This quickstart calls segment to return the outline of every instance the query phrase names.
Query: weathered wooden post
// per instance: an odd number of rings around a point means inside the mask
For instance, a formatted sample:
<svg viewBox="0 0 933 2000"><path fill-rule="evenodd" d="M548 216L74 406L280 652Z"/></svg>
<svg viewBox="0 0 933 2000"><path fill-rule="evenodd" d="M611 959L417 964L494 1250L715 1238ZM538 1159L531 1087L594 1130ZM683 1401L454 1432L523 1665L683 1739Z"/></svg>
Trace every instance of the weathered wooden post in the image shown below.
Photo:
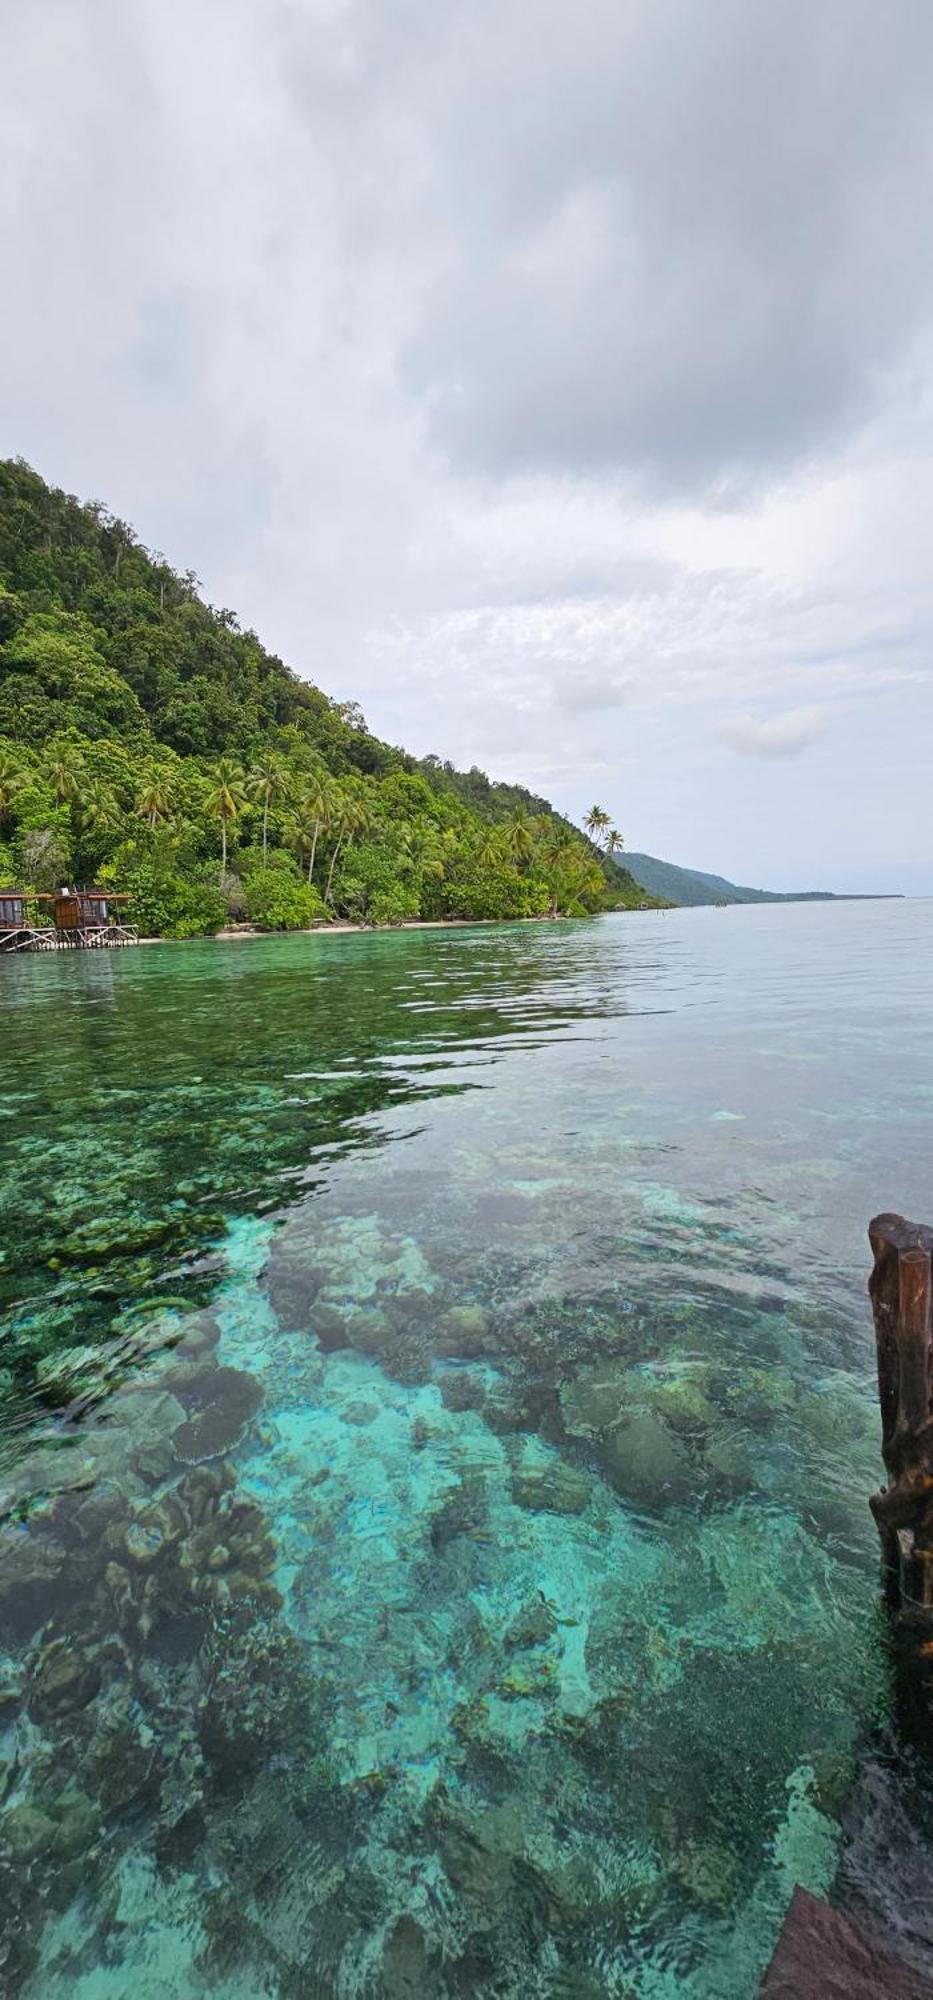
<svg viewBox="0 0 933 2000"><path fill-rule="evenodd" d="M870 1502L881 1535L887 1596L903 1618L933 1630L933 1321L933 1229L892 1214L881 1214L868 1225L875 1266L869 1283L875 1325L882 1424L882 1453L890 1481Z"/></svg>

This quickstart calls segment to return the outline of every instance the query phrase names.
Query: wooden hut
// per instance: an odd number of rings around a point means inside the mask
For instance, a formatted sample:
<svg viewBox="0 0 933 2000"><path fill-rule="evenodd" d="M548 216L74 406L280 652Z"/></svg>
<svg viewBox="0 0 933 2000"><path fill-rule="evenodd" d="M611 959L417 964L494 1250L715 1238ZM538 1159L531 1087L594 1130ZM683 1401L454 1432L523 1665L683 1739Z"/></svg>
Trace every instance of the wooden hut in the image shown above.
<svg viewBox="0 0 933 2000"><path fill-rule="evenodd" d="M63 890L54 898L53 911L59 942L64 946L85 947L104 946L136 942L136 929L122 921L122 907L128 898L103 889L94 888L90 890Z"/></svg>
<svg viewBox="0 0 933 2000"><path fill-rule="evenodd" d="M54 935L46 914L44 923L42 906L50 903L51 897L12 886L0 887L0 951L13 951L26 949L41 948L43 943L52 941Z"/></svg>
<svg viewBox="0 0 933 2000"><path fill-rule="evenodd" d="M136 943L138 936L135 926L126 922L122 907L129 899L102 889L78 890L63 889L57 896L10 887L0 887L0 952L52 950L70 948L110 947Z"/></svg>

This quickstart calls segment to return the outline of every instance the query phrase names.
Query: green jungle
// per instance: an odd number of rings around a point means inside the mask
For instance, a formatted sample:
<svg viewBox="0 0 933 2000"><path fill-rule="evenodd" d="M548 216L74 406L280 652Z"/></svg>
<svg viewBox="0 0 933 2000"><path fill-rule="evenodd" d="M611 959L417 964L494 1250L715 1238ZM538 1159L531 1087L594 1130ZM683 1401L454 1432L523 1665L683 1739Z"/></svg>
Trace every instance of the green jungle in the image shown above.
<svg viewBox="0 0 933 2000"><path fill-rule="evenodd" d="M386 926L412 920L483 920L587 914L652 901L614 857L623 844L601 807L590 808L582 835L540 797L430 756L419 760L371 735L356 704L335 702L272 655L231 611L206 605L193 572L180 575L104 507L51 488L22 460L0 461L0 882L47 893L70 881L126 893L128 918L146 935L207 936L237 922L263 930L292 930L334 920Z"/></svg>

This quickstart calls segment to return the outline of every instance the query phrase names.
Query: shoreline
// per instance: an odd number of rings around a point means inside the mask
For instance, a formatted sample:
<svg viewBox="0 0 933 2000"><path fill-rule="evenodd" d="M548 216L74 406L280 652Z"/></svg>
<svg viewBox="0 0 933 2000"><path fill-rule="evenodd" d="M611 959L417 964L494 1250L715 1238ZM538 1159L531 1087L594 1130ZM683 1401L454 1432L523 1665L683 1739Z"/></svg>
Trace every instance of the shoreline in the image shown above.
<svg viewBox="0 0 933 2000"><path fill-rule="evenodd" d="M141 937L136 941L141 945L186 942L230 942L249 941L257 938L315 936L342 934L389 934L404 931L429 931L452 928L500 927L506 924L537 924L587 921L589 918L568 918L562 913L556 916L540 916L474 919L458 918L430 920L408 919L394 924L357 923L346 920L317 924L301 930L263 930L246 925L221 930L211 935L197 938L177 939L157 935ZM596 911L596 915L609 913Z"/></svg>

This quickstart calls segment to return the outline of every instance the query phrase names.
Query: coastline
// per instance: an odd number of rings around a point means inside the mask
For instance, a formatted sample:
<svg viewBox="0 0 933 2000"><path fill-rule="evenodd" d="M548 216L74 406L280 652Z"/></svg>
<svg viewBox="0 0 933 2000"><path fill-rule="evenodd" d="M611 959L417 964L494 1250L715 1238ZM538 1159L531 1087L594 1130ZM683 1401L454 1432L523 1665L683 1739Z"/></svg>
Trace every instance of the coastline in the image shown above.
<svg viewBox="0 0 933 2000"><path fill-rule="evenodd" d="M492 918L408 919L392 924L358 923L342 920L313 925L306 929L286 931L263 930L246 925L221 930L209 936L195 939L175 939L158 935L139 937L139 945L186 942L235 942L252 940L257 938L311 936L342 934L389 933L414 930L418 931L457 928L500 927L504 924L537 924L587 920L582 918L570 919L560 912L557 916L543 915L509 918Z"/></svg>

